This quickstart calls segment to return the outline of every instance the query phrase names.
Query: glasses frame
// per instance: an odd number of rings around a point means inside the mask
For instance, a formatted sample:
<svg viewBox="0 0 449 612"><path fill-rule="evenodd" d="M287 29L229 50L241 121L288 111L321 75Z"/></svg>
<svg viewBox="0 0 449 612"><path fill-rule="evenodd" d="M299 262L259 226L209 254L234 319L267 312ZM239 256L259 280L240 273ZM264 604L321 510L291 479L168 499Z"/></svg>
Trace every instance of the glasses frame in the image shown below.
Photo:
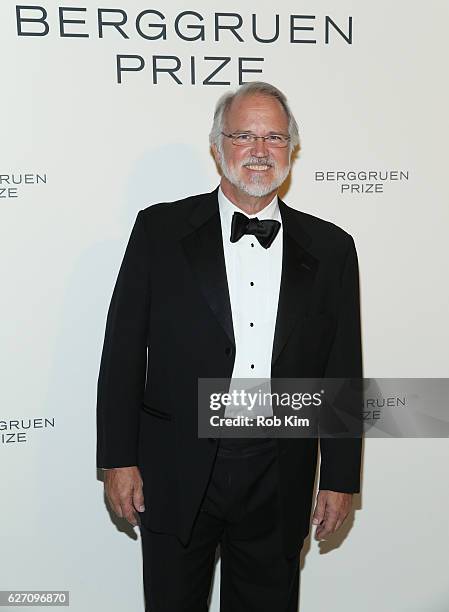
<svg viewBox="0 0 449 612"><path fill-rule="evenodd" d="M267 136L256 136L255 134L243 132L241 133L235 133L227 134L222 131L221 134L226 137L232 139L232 144L236 146L249 146L255 143L258 139L262 139L268 147L279 148L286 148L291 140L291 137L283 134L274 133ZM280 145L274 145L271 143L267 142L267 139L274 135L282 137L284 139ZM242 135L251 136L252 140L249 142L244 143L240 143L236 142L237 137Z"/></svg>

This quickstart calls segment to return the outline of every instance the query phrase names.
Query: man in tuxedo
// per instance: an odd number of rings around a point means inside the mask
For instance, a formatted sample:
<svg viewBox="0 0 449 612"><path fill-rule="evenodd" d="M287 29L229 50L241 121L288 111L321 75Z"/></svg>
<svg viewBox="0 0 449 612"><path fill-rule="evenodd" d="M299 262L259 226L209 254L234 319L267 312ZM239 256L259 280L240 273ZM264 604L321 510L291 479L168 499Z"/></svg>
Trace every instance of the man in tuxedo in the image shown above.
<svg viewBox="0 0 449 612"><path fill-rule="evenodd" d="M220 612L292 612L297 610L300 551L309 526L319 443L321 457L318 493L313 515L317 539L326 539L340 527L351 509L353 495L360 487L361 438L214 438L198 437L198 378L269 379L272 385L284 378L361 378L362 370L357 257L352 237L338 226L287 206L276 194L290 172L292 154L299 144L298 127L284 94L265 82L243 84L235 93L224 94L217 104L209 142L222 175L220 185L214 191L148 207L137 214L109 307L98 385L97 418L97 466L104 469L105 493L115 513L141 529L146 609L155 612L206 612L217 544L221 554Z"/></svg>

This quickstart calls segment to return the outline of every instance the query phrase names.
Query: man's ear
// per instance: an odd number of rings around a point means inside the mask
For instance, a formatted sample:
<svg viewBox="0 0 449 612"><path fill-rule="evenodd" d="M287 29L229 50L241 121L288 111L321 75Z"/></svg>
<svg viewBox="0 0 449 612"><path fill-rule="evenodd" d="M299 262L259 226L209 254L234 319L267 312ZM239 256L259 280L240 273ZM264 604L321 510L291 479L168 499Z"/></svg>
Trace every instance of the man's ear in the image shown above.
<svg viewBox="0 0 449 612"><path fill-rule="evenodd" d="M212 143L211 148L212 152L215 160L218 165L220 165L220 154L216 145Z"/></svg>

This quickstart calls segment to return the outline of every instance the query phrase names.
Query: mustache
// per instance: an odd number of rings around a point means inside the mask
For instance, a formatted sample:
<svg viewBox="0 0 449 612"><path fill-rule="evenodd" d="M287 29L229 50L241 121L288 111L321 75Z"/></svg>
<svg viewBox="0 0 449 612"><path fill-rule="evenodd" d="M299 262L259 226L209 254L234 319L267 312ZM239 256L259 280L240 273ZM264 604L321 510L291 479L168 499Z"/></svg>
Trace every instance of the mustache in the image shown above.
<svg viewBox="0 0 449 612"><path fill-rule="evenodd" d="M272 167L276 165L274 160L271 157L268 156L264 157L251 157L242 162L242 166L259 165L266 165Z"/></svg>

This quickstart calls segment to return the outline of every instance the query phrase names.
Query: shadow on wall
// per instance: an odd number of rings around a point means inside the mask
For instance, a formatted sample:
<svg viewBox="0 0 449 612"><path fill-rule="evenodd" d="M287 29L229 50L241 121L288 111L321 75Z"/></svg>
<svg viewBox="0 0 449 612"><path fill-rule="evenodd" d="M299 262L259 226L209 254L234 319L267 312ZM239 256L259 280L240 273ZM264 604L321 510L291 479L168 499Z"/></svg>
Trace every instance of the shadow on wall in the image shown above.
<svg viewBox="0 0 449 612"><path fill-rule="evenodd" d="M80 491L92 491L92 470L96 470L95 458L96 390L107 312L113 289L133 224L139 210L159 201L173 200L195 192L211 190L215 185L210 183L211 171L207 172L204 164L195 148L181 144L173 144L149 151L136 160L130 171L122 192L97 223L94 240L86 247L73 247L79 251L73 254L74 267L65 269L64 276L58 279L62 294L61 306L54 321L55 335L44 403L47 414L55 416L63 452L56 460L64 466L64 482L61 483L59 471L54 471L56 457L42 445L36 458L36 469L42 474L46 474L55 490L64 489L66 494L58 499L56 508L54 498L49 498L48 505L52 505L56 516L65 517L68 512L76 512L78 529L82 532L84 526L91 524L92 512L104 514L104 520L108 520L108 509L103 505L102 482L96 482L100 504L88 493L86 502L76 507ZM47 524L49 508L44 503L36 509L34 517L37 524ZM77 212L78 227L90 222L89 208L80 206ZM135 539L135 532L122 520L110 516L117 528ZM62 540L56 539L49 545L55 548L55 559L63 549ZM67 235L67 245L73 245L73 235ZM102 481L102 472L96 472L98 480ZM78 231L71 226L70 232Z"/></svg>
<svg viewBox="0 0 449 612"><path fill-rule="evenodd" d="M172 201L213 189L215 185L209 186L209 180L213 166L204 167L204 162L200 157L197 149L189 145L181 143L170 143L155 149L149 149L147 153L137 160L128 178L125 196L126 212L132 209L133 213L154 203ZM218 176L215 184L219 182ZM209 147L207 142L204 147Z"/></svg>

